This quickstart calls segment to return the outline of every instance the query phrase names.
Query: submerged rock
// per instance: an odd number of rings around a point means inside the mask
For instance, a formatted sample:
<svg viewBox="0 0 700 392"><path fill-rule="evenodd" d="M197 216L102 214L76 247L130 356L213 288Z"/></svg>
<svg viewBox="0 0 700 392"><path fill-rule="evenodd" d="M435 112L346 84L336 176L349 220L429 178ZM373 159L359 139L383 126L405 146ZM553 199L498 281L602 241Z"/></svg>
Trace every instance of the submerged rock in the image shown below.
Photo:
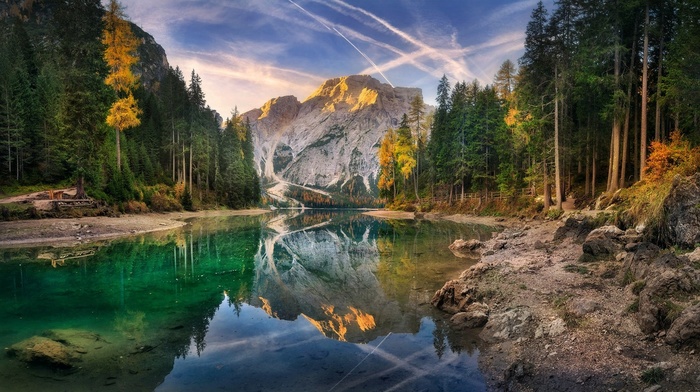
<svg viewBox="0 0 700 392"><path fill-rule="evenodd" d="M475 258L480 255L476 252L484 245L481 241L474 239L466 240L460 239L456 239L449 247L449 248L455 256L463 258Z"/></svg>
<svg viewBox="0 0 700 392"><path fill-rule="evenodd" d="M31 364L46 365L59 368L72 368L79 358L74 349L64 344L45 337L38 336L34 336L30 338L22 341L11 346L7 352L10 356L15 357L21 361Z"/></svg>

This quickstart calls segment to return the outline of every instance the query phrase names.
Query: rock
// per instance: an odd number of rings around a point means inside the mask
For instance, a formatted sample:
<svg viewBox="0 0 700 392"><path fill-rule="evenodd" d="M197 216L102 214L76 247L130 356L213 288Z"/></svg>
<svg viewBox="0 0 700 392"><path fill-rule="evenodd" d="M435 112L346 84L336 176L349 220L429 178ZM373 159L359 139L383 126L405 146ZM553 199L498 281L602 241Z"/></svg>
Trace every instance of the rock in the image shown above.
<svg viewBox="0 0 700 392"><path fill-rule="evenodd" d="M539 240L537 240L534 244L534 248L538 250L545 249L547 249L547 245L546 244Z"/></svg>
<svg viewBox="0 0 700 392"><path fill-rule="evenodd" d="M550 322L546 322L541 324L536 328L534 336L537 339L547 336L558 336L564 333L566 330L565 322L560 318L556 318L556 319Z"/></svg>
<svg viewBox="0 0 700 392"><path fill-rule="evenodd" d="M505 249L508 243L506 242L508 241L496 240L493 245L492 250L495 251Z"/></svg>
<svg viewBox="0 0 700 392"><path fill-rule="evenodd" d="M463 258L476 258L480 255L476 252L479 248L483 247L483 243L481 241L474 239L466 240L460 239L456 239L449 247L449 248L455 256Z"/></svg>
<svg viewBox="0 0 700 392"><path fill-rule="evenodd" d="M691 252L681 256L680 257L685 260L689 263L695 263L700 262L700 247L693 249L695 250Z"/></svg>
<svg viewBox="0 0 700 392"><path fill-rule="evenodd" d="M669 344L675 344L700 343L700 304L695 304L683 310L679 317L673 322L667 333L665 341Z"/></svg>
<svg viewBox="0 0 700 392"><path fill-rule="evenodd" d="M489 306L483 303L471 303L464 312L456 313L450 320L453 324L462 328L478 328L483 326L488 322Z"/></svg>
<svg viewBox="0 0 700 392"><path fill-rule="evenodd" d="M661 251L659 247L651 243L643 242L644 243L628 244L626 247L628 254L625 259L623 270L628 271L634 276L634 280L644 280L652 269L652 261L658 256Z"/></svg>
<svg viewBox="0 0 700 392"><path fill-rule="evenodd" d="M520 379L533 373L534 367L531 363L526 362L519 360L513 363L505 370L504 375L504 380L508 381L515 379Z"/></svg>
<svg viewBox="0 0 700 392"><path fill-rule="evenodd" d="M447 281L444 286L436 292L431 300L431 304L435 307L448 313L455 314L465 311L468 305L474 301L473 295L475 289L467 287L465 281L455 280Z"/></svg>
<svg viewBox="0 0 700 392"><path fill-rule="evenodd" d="M556 230L554 237L554 241L559 241L565 238L572 238L575 243L582 243L590 232L594 229L594 223L587 217L579 215L579 216L574 215L567 218L564 225Z"/></svg>
<svg viewBox="0 0 700 392"><path fill-rule="evenodd" d="M578 317L582 317L598 309L599 307L598 303L586 298L576 298L569 302L567 307L569 312Z"/></svg>
<svg viewBox="0 0 700 392"><path fill-rule="evenodd" d="M448 247L452 250L463 250L474 251L482 247L484 245L480 241L475 239L465 240L461 239L457 239Z"/></svg>
<svg viewBox="0 0 700 392"><path fill-rule="evenodd" d="M38 336L34 336L30 338L22 341L11 346L7 352L7 354L29 364L46 365L59 368L72 368L78 359L77 355L75 355L70 347L64 344L45 337Z"/></svg>
<svg viewBox="0 0 700 392"><path fill-rule="evenodd" d="M586 254L595 258L599 258L617 254L623 249L623 241L621 238L624 234L624 232L615 226L604 226L590 232L583 243L583 252Z"/></svg>
<svg viewBox="0 0 700 392"><path fill-rule="evenodd" d="M518 308L510 309L502 313L495 314L491 314L488 321L480 334L481 338L488 343L493 343L508 340L515 340L521 337L526 337L533 321L533 317L531 311L523 306Z"/></svg>
<svg viewBox="0 0 700 392"><path fill-rule="evenodd" d="M644 389L644 391L642 392L657 392L661 390L662 389L661 385L654 385Z"/></svg>
<svg viewBox="0 0 700 392"><path fill-rule="evenodd" d="M700 284L700 272L687 270L678 271L674 270L666 270L660 274L650 278L639 296L639 307L637 318L639 326L643 333L648 334L652 333L669 326L677 314L673 314L679 310L673 301L673 296L679 294L684 296L697 290Z"/></svg>
<svg viewBox="0 0 700 392"><path fill-rule="evenodd" d="M677 175L674 179L672 187L668 195L663 204L664 217L663 228L661 231L662 239L671 244L677 245L684 248L694 248L696 243L700 243L700 203L700 173L696 173L692 176L683 178Z"/></svg>

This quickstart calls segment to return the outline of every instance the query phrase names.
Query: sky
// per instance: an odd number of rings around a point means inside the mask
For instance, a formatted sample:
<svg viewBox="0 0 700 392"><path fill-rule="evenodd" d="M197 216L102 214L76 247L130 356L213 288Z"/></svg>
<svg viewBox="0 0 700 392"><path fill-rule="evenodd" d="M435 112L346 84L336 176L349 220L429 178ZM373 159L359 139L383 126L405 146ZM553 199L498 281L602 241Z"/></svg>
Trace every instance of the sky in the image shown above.
<svg viewBox="0 0 700 392"><path fill-rule="evenodd" d="M151 34L165 49L171 67L180 66L188 82L192 69L201 77L207 104L226 119L236 107L240 113L260 107L270 99L292 94L302 101L327 79L356 74L368 74L381 81L397 87L418 87L422 89L425 102L434 106L438 80L445 74L452 84L476 79L483 84L490 84L500 65L508 58L516 63L524 50L525 29L537 0L250 0L120 0L130 20ZM547 0L543 2L550 11L554 0Z"/></svg>

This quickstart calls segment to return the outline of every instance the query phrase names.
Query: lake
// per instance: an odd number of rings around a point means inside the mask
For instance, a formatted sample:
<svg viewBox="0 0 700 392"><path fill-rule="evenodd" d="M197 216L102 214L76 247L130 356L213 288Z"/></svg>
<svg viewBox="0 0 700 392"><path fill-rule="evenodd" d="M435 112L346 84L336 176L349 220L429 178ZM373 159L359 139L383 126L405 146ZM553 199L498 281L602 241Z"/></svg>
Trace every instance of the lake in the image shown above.
<svg viewBox="0 0 700 392"><path fill-rule="evenodd" d="M457 258L447 248L457 238L489 239L493 229L484 226L413 220L380 220L352 211L289 211L263 215L191 219L185 228L100 244L88 244L75 248L0 249L0 343L7 353L0 357L0 391L92 391L96 390L161 391L221 390L242 391L480 391L486 387L477 365L478 351L476 332L452 331L447 316L429 305L433 293L476 261ZM60 347L70 365L59 368L21 362L11 347L28 339Z"/></svg>

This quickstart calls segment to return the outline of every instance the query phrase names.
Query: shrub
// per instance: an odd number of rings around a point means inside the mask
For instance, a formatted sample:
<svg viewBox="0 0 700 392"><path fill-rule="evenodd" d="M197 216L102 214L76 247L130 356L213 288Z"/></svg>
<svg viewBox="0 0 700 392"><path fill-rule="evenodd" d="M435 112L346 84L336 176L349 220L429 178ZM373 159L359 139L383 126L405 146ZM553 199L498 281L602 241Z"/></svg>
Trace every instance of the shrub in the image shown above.
<svg viewBox="0 0 700 392"><path fill-rule="evenodd" d="M648 384L656 384L664 379L664 373L662 369L658 367L654 367L646 370L641 374L641 380Z"/></svg>

